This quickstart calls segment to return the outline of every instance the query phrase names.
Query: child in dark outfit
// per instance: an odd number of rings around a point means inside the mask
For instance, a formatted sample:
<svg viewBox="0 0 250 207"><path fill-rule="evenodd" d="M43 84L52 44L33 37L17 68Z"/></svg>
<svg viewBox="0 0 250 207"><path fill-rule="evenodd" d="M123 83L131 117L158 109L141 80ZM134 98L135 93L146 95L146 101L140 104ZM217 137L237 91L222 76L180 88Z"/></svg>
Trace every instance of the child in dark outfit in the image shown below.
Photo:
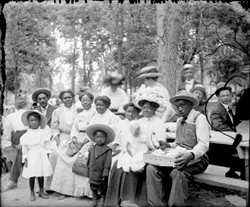
<svg viewBox="0 0 250 207"><path fill-rule="evenodd" d="M87 134L91 140L96 143L89 149L88 164L87 162L90 187L93 193L93 198L92 202L94 207L98 206L97 196L99 191L101 195L101 206L105 206L105 199L108 186L108 179L109 171L111 166L112 154L112 149L106 145L113 141L115 136L115 132L111 128L106 125L100 124L94 124L89 126L86 130Z"/></svg>

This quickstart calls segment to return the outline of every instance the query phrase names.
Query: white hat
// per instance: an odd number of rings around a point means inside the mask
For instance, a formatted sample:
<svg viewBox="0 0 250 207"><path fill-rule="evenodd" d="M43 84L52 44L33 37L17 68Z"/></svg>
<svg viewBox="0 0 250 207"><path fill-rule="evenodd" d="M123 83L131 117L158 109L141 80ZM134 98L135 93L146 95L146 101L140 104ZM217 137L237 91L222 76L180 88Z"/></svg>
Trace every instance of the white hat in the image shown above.
<svg viewBox="0 0 250 207"><path fill-rule="evenodd" d="M42 129L45 128L46 124L47 126L47 120L45 116L40 112L37 110L28 110L26 111L22 114L21 119L22 123L26 126L29 126L28 121L28 115L31 113L36 113L40 116L41 120L40 124Z"/></svg>
<svg viewBox="0 0 250 207"><path fill-rule="evenodd" d="M138 79L140 78L153 77L151 78L158 77L163 76L161 75L163 74L159 73L159 70L157 66L149 66L142 68L138 73L138 74L142 74L138 77Z"/></svg>

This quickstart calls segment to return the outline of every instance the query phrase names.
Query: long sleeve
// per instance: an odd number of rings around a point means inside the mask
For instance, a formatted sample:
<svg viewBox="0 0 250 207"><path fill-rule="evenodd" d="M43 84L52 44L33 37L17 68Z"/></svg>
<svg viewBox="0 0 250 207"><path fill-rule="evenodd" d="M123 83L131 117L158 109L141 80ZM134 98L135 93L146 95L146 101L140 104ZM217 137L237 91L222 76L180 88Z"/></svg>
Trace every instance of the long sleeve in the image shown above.
<svg viewBox="0 0 250 207"><path fill-rule="evenodd" d="M213 110L210 115L210 118L212 126L217 130L226 131L232 131L232 129L227 125L223 119L222 115L219 111Z"/></svg>
<svg viewBox="0 0 250 207"><path fill-rule="evenodd" d="M107 151L106 154L106 161L104 165L103 176L102 174L103 178L105 176L109 176L110 166L111 168L112 156L112 150L111 149Z"/></svg>
<svg viewBox="0 0 250 207"><path fill-rule="evenodd" d="M79 121L79 120L78 116L77 116L74 121L72 127L70 135L71 140L73 137L78 137L79 131L78 127L77 129L77 125Z"/></svg>
<svg viewBox="0 0 250 207"><path fill-rule="evenodd" d="M194 159L196 159L200 157L206 153L208 151L209 147L210 137L211 133L210 132L210 128L205 116L201 114L197 119L196 122L196 127L197 143L192 150L189 150L194 153L195 157Z"/></svg>
<svg viewBox="0 0 250 207"><path fill-rule="evenodd" d="M61 108L57 108L59 109L54 110L52 114L51 129L53 137L55 137L60 134L59 125L59 117L58 110Z"/></svg>

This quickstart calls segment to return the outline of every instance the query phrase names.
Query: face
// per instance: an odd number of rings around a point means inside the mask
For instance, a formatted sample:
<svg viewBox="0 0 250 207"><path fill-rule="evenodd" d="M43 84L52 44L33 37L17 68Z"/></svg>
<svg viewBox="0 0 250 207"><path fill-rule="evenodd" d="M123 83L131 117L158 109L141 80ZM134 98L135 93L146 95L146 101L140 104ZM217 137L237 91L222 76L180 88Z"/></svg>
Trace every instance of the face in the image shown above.
<svg viewBox="0 0 250 207"><path fill-rule="evenodd" d="M128 106L125 112L125 115L128 120L130 121L135 119L138 115L138 114L137 110L133 107L129 106L129 108Z"/></svg>
<svg viewBox="0 0 250 207"><path fill-rule="evenodd" d="M104 145L106 141L106 138L104 133L100 131L98 131L95 135L95 143L98 145Z"/></svg>
<svg viewBox="0 0 250 207"><path fill-rule="evenodd" d="M40 120L37 118L31 115L31 116L28 117L28 123L31 129L37 129L40 125Z"/></svg>
<svg viewBox="0 0 250 207"><path fill-rule="evenodd" d="M142 107L141 109L143 117L148 118L152 117L155 113L156 109L152 106L151 105L150 103L146 102Z"/></svg>
<svg viewBox="0 0 250 207"><path fill-rule="evenodd" d="M152 78L148 77L146 77L144 81L144 84L147 86L151 86L154 82Z"/></svg>
<svg viewBox="0 0 250 207"><path fill-rule="evenodd" d="M186 69L183 73L183 77L184 75L185 79L190 80L194 78L194 71L191 69Z"/></svg>
<svg viewBox="0 0 250 207"><path fill-rule="evenodd" d="M82 95L81 102L84 109L85 110L86 110L90 109L92 104L92 100L86 95L84 95L83 97Z"/></svg>
<svg viewBox="0 0 250 207"><path fill-rule="evenodd" d="M228 90L223 90L222 92L221 90L218 96L219 99L222 103L227 105L231 103L232 97L232 95L230 91Z"/></svg>
<svg viewBox="0 0 250 207"><path fill-rule="evenodd" d="M42 108L45 108L47 106L48 102L48 96L46 94L42 93L40 93L39 95L38 93L37 100L37 101Z"/></svg>
<svg viewBox="0 0 250 207"><path fill-rule="evenodd" d="M193 94L198 100L200 103L204 98L204 93L202 91L198 90L195 90L194 89Z"/></svg>
<svg viewBox="0 0 250 207"><path fill-rule="evenodd" d="M73 102L73 98L71 93L64 93L62 97L62 101L65 106L65 107L70 108L72 106Z"/></svg>
<svg viewBox="0 0 250 207"><path fill-rule="evenodd" d="M185 117L187 117L190 112L192 109L192 103L189 102L184 100L177 100L175 104L175 106L180 116Z"/></svg>
<svg viewBox="0 0 250 207"><path fill-rule="evenodd" d="M102 114L106 112L107 108L104 102L100 100L97 100L96 103L96 111L100 114Z"/></svg>

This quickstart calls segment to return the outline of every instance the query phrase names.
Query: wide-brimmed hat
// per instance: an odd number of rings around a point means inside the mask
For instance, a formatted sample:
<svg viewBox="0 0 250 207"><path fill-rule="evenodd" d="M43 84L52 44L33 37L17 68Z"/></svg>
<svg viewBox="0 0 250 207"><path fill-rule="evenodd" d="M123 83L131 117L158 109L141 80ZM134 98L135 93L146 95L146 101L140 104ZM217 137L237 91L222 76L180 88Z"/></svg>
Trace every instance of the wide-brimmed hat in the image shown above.
<svg viewBox="0 0 250 207"><path fill-rule="evenodd" d="M109 74L104 77L103 82L104 84L116 86L122 85L122 84L125 79L125 78L123 74L118 74L117 72L113 72Z"/></svg>
<svg viewBox="0 0 250 207"><path fill-rule="evenodd" d="M147 102L151 104L151 106L152 106L157 109L158 107L159 109L160 104L156 103L158 102L153 101L149 101L145 99L138 101L138 104L141 108L146 102L147 104Z"/></svg>
<svg viewBox="0 0 250 207"><path fill-rule="evenodd" d="M45 88L41 88L37 89L34 93L33 91L32 98L34 102L37 102L37 96L42 93L46 94L49 100L51 96L51 91L49 89Z"/></svg>
<svg viewBox="0 0 250 207"><path fill-rule="evenodd" d="M159 87L147 87L144 85L143 85L138 89L139 90L135 92L133 96L133 102L136 107L141 108L142 104L144 104L143 102L147 101L153 103L154 103L160 107L164 107L164 109L167 105L167 103L165 99L164 95Z"/></svg>
<svg viewBox="0 0 250 207"><path fill-rule="evenodd" d="M27 99L23 97L19 97L15 102L15 106L17 109L24 108L26 107L28 103Z"/></svg>
<svg viewBox="0 0 250 207"><path fill-rule="evenodd" d="M94 141L94 132L98 130L104 131L107 135L106 140L106 144L108 144L112 142L113 141L115 137L115 133L113 129L106 125L102 124L93 124L89 126L88 126L86 130L86 132L89 138L93 141Z"/></svg>
<svg viewBox="0 0 250 207"><path fill-rule="evenodd" d="M137 77L138 79L150 77L149 78L159 77L163 75L160 72L159 74L159 70L157 66L148 66L143 68L137 73L141 75Z"/></svg>
<svg viewBox="0 0 250 207"><path fill-rule="evenodd" d="M183 72L188 69L190 69L194 70L194 69L193 65L189 64L185 64L182 69L182 73Z"/></svg>
<svg viewBox="0 0 250 207"><path fill-rule="evenodd" d="M225 86L225 82L219 82L216 87L216 91L215 92L216 96L218 96L220 92L221 91L225 90L229 90L231 93L232 89L232 88L228 86Z"/></svg>
<svg viewBox="0 0 250 207"><path fill-rule="evenodd" d="M185 90L183 90L178 92L177 93L175 96L171 97L169 101L170 101L171 104L175 105L176 103L176 101L181 100L186 100L192 103L194 108L195 107L199 104L199 102L192 93Z"/></svg>
<svg viewBox="0 0 250 207"><path fill-rule="evenodd" d="M201 84L197 84L189 91L192 93L196 90L198 90L204 93L204 95L206 95L206 91L204 86Z"/></svg>
<svg viewBox="0 0 250 207"><path fill-rule="evenodd" d="M40 116L41 120L40 124L41 128L45 128L45 127L47 124L47 120L45 116L40 112L36 110L28 110L24 112L21 117L22 123L26 126L28 126L28 116L29 114L34 112L35 113L36 113Z"/></svg>

